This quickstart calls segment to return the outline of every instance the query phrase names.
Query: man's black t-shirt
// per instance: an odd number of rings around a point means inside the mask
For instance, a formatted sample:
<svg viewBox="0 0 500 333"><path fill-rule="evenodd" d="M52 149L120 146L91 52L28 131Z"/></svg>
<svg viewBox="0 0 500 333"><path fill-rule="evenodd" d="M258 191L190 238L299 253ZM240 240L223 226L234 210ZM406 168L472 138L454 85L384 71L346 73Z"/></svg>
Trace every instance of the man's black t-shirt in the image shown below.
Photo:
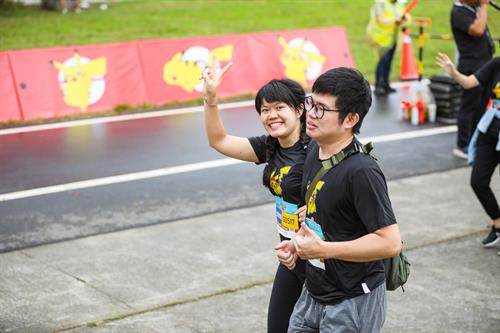
<svg viewBox="0 0 500 333"><path fill-rule="evenodd" d="M456 2L453 7L451 13L451 25L453 34L459 53L459 60L457 68L460 72L466 75L470 75L480 68L484 64L491 59L494 52L494 46L487 26L485 32L482 36L476 37L469 35L468 32L469 28L476 18L475 8L473 7Z"/></svg>
<svg viewBox="0 0 500 333"><path fill-rule="evenodd" d="M288 148L283 148L278 145L273 155L266 162L266 151L267 147L266 142L268 135L248 138L258 158L259 164L267 162L266 168L270 176L269 183L269 190L275 197L276 201L277 223L277 228L282 238L290 239L299 228L298 218L291 213L295 212L298 208L304 205L304 200L301 194L301 187L304 163L306 155L306 147L299 142Z"/></svg>
<svg viewBox="0 0 500 333"><path fill-rule="evenodd" d="M307 225L313 229L320 237L327 241L347 241L356 239L396 222L389 197L385 178L377 163L368 154L354 153L329 170L327 174L318 182L307 204ZM308 260L306 275L306 285L309 292L319 303L332 304L338 303L345 299L355 297L369 292L386 281L383 264L381 260L360 263L334 259ZM304 167L304 173L302 190L305 195L308 186L321 167L321 161L318 157L319 148L316 143L310 142L308 146L308 154Z"/></svg>

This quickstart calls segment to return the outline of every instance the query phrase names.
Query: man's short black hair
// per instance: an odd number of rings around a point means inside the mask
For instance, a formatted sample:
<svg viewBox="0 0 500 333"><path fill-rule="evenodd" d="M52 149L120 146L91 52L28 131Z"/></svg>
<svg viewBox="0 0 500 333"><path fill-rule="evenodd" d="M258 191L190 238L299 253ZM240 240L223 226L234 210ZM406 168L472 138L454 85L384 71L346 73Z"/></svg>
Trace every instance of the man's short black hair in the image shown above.
<svg viewBox="0 0 500 333"><path fill-rule="evenodd" d="M372 102L371 89L369 83L358 70L352 68L342 67L329 70L318 77L314 83L312 89L312 93L331 95L336 96L336 103L335 107L339 112L339 118L342 122L349 113L357 113L360 119L353 129L353 133L359 133L362 122L370 107Z"/></svg>

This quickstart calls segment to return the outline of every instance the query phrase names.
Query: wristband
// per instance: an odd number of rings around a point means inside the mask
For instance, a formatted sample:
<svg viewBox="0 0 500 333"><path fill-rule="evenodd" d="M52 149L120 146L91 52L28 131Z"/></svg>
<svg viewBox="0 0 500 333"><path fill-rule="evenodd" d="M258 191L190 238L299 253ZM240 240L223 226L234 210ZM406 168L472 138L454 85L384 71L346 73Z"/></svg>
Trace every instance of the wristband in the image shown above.
<svg viewBox="0 0 500 333"><path fill-rule="evenodd" d="M215 103L211 104L210 103L208 99L209 99L208 96L204 95L206 96L203 96L204 103L208 106L211 107L217 107L217 103L215 100Z"/></svg>

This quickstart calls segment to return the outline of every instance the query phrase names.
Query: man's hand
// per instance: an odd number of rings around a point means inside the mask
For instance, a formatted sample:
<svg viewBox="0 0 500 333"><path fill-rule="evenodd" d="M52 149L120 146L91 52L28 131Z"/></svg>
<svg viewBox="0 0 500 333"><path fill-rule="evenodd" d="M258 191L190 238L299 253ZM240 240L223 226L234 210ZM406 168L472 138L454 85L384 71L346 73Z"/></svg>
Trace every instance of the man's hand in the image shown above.
<svg viewBox="0 0 500 333"><path fill-rule="evenodd" d="M298 255L301 259L316 259L321 258L321 251L323 242L314 231L309 228L305 223L301 224L302 235L297 235L293 238L293 242L295 246L296 251Z"/></svg>
<svg viewBox="0 0 500 333"><path fill-rule="evenodd" d="M292 270L295 268L297 259L298 259L298 255L295 249L294 245L292 241L282 241L281 243L276 246L275 247L276 253L279 261L286 267L290 270Z"/></svg>
<svg viewBox="0 0 500 333"><path fill-rule="evenodd" d="M396 25L400 25L404 22L408 21L408 17L406 13L405 15L404 15L401 17L397 19L396 18L396 22L395 20Z"/></svg>

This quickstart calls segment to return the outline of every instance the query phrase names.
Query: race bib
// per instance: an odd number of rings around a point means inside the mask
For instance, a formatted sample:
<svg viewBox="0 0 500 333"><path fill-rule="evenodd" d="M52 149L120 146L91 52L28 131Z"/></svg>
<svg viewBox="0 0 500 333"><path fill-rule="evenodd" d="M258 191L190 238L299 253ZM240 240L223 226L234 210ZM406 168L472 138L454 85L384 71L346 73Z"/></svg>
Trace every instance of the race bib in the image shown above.
<svg viewBox="0 0 500 333"><path fill-rule="evenodd" d="M308 227L315 232L318 237L322 240L325 240L324 234L323 234L321 226L314 221L306 217L304 222L305 222ZM308 261L314 266L324 270L326 269L325 266L324 259L320 258L321 259L309 259Z"/></svg>
<svg viewBox="0 0 500 333"><path fill-rule="evenodd" d="M325 240L325 238L320 225L318 224L313 220L306 217L305 220L306 225L317 234L317 235L321 240Z"/></svg>
<svg viewBox="0 0 500 333"><path fill-rule="evenodd" d="M282 199L281 197L275 196L276 204L277 231L283 236L288 238L292 238L298 230L299 226L298 215L293 213L298 210L298 205L290 203Z"/></svg>

